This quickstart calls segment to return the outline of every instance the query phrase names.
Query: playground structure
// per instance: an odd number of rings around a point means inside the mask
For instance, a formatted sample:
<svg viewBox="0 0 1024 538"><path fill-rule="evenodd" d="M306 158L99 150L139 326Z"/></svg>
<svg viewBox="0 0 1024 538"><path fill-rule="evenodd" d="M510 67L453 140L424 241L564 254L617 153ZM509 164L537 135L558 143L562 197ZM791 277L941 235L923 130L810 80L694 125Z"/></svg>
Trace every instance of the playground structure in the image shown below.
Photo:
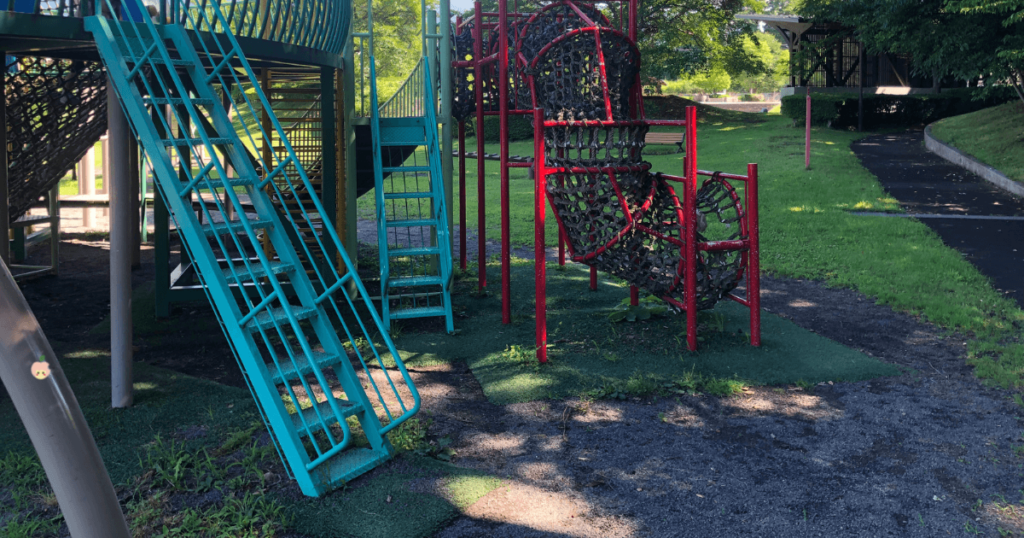
<svg viewBox="0 0 1024 538"><path fill-rule="evenodd" d="M371 8L363 32L352 32L351 2L265 2L191 4L168 0L144 6L139 0L56 2L17 0L0 13L0 48L13 58L5 72L4 129L10 151L0 181L0 234L4 237L43 193L51 193L51 223L60 219L56 185L108 128L111 161L105 182L110 191L112 403L116 407L131 405L131 257L138 247L144 174L153 175L158 313L166 314L170 302L209 299L287 470L305 494L316 496L375 467L394 453L386 434L419 411L419 396L389 336L386 323L392 318L442 315L452 324L448 297L451 269L440 152L451 143L437 137L438 118L430 104L438 90L430 81L449 78L429 73L448 34L427 30L428 13L424 7L423 60L417 74L388 103L370 108L364 91L375 101ZM424 198L418 213L405 212L427 243L416 253L397 251L397 271L412 267L418 272L393 278L382 263L382 298L393 301L390 318L382 321L347 252L355 252L355 197L375 187L379 197L394 195L399 180L419 187L400 191L395 198ZM173 225L182 249L178 268L168 272ZM420 154L429 166L404 167L407 156ZM426 295L435 301L426 310L416 303ZM360 149L372 147L373 158L363 160ZM414 227L392 219L397 229ZM9 260L6 240L0 257Z"/></svg>
<svg viewBox="0 0 1024 538"><path fill-rule="evenodd" d="M637 0L608 3L615 24L592 3L570 0L554 1L533 14L521 13L506 0L498 0L498 12L483 12L480 2L475 2L473 19L456 21L453 117L459 121L460 219L460 265L466 268L465 199L466 120L475 115L477 142L479 289L485 288L484 117L499 116L501 212L502 321L511 324L509 201L509 169L530 168L535 180L536 351L539 362L547 361L545 199L553 206L559 226L559 264L564 264L566 246L573 261L590 265L591 289L596 289L596 270L603 270L629 282L631 302L636 305L641 287L686 314L688 349L697 349L697 311L712 307L726 297L750 308L750 344L760 346L760 302L756 164L748 165L747 176L697 170L697 110L690 106L684 121L645 120L640 74L640 55L636 46ZM652 174L642 155L646 133L651 126L685 127L684 175ZM533 124L534 159L512 158L509 153L508 121L512 115L530 116ZM744 201L729 181L744 183ZM731 293L745 279L745 298ZM698 187L698 176L710 177Z"/></svg>

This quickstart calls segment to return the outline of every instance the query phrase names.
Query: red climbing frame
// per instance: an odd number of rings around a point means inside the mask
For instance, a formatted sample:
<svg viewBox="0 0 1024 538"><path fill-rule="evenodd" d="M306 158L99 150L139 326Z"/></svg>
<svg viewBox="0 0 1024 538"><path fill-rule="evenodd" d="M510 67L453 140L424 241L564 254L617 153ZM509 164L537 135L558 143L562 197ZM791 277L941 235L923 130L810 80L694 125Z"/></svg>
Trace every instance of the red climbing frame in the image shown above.
<svg viewBox="0 0 1024 538"><path fill-rule="evenodd" d="M545 120L543 110L519 101L520 91L513 92L513 107L509 107L509 56L497 52L509 50L509 29L519 27L508 22L528 19L531 15L519 13L515 0L510 13L508 0L499 0L497 12L483 12L480 0L474 3L473 21L456 20L456 29L471 21L473 25L473 60L456 59L452 66L473 69L476 108L478 212L478 238L479 290L486 288L485 188L483 124L485 116L499 116L500 152L502 320L505 325L511 323L509 201L509 169L531 167L529 162L509 161L508 119L512 115L532 115L534 120L534 154L535 204L536 351L539 362L547 362L545 219L546 215L546 176L552 171L545 166L544 128L567 124L563 122ZM651 126L686 126L686 143L683 176L661 175L662 179L682 184L685 230L684 303L668 297L663 298L687 314L687 345L692 352L697 346L696 321L696 287L697 251L740 250L746 274L744 297L729 292L729 298L750 308L750 345L760 346L759 236L757 198L757 164L748 164L747 176L697 170L697 126L696 107L687 107L685 120L645 120L639 74L630 99L630 108L634 119L629 122L597 121L607 125L627 125L634 122L643 122ZM698 177L702 175L744 182L744 211L741 225L747 232L745 240L696 242L696 204ZM460 215L460 267L466 268L465 158L465 122L459 122ZM619 3L619 30L636 42L637 0L609 0L601 3ZM489 87L489 98L498 100L498 110L485 110L484 80L498 85L497 92ZM484 35L495 30L498 34L496 43L484 57ZM565 237L559 225L558 258L560 266L565 264ZM590 20L576 5L581 0L562 0L553 4L567 4L584 19ZM596 268L590 266L591 289L596 289ZM630 287L631 304L638 304L638 290ZM621 12L625 5L627 14Z"/></svg>

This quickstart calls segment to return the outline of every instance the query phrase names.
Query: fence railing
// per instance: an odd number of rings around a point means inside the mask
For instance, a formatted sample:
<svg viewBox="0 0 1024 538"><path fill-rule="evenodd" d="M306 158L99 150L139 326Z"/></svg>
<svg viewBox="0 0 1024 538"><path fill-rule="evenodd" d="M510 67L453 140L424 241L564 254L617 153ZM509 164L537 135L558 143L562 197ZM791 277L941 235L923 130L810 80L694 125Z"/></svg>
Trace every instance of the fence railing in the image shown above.
<svg viewBox="0 0 1024 538"><path fill-rule="evenodd" d="M395 94L390 97L384 104L380 105L379 110L380 117L390 118L411 117L425 116L425 68L426 64L422 58L412 72Z"/></svg>
<svg viewBox="0 0 1024 538"><path fill-rule="evenodd" d="M339 55L347 41L351 25L352 13L350 0L234 0L222 7L224 19L233 34L238 37L258 39L317 49ZM140 23L143 16L150 16L157 22L176 22L191 30L224 32L224 28L214 19L216 28L194 28L191 23L213 19L198 16L200 11L212 16L212 3L207 0L146 0L147 13L133 12L128 17ZM60 17L84 17L92 14L94 3L87 0L8 0L0 3L0 7L8 11ZM128 3L128 11L136 11L135 3Z"/></svg>

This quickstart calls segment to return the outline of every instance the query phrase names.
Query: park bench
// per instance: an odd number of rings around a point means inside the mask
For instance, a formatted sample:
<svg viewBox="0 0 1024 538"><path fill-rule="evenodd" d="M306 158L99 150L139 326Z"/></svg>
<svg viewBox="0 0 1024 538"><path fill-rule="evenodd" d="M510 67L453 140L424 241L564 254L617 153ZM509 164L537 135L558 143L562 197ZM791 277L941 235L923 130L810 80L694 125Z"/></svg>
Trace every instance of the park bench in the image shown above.
<svg viewBox="0 0 1024 538"><path fill-rule="evenodd" d="M666 145L675 146L677 150L661 153L644 152L650 155L681 153L684 151L683 145L685 132L648 132L645 139L646 146L659 145Z"/></svg>

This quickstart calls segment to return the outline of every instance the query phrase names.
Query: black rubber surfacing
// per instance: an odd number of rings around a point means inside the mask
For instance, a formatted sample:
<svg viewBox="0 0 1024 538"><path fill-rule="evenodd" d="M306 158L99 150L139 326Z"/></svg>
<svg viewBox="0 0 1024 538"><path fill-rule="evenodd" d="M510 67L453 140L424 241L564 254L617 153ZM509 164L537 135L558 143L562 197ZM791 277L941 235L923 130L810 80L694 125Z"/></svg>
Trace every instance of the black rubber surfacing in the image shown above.
<svg viewBox="0 0 1024 538"><path fill-rule="evenodd" d="M907 212L937 215L1024 217L1024 200L1005 192L976 175L937 156L924 148L922 131L907 132L870 136L853 143L851 147L863 165L877 177L882 185ZM935 231L947 245L959 251L984 274L991 279L995 288L1024 308L1024 220L986 220L947 218L922 218L922 222ZM863 218L887 218L867 216Z"/></svg>

